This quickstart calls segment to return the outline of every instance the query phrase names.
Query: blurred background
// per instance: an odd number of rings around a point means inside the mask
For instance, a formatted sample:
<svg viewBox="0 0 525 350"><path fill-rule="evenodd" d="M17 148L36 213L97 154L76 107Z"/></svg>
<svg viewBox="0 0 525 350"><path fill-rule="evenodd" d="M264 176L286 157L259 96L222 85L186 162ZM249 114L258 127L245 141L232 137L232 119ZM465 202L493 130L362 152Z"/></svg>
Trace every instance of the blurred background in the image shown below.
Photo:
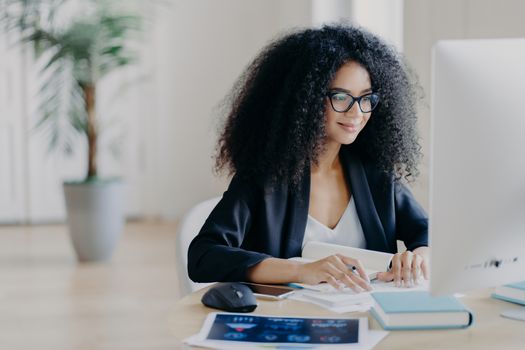
<svg viewBox="0 0 525 350"><path fill-rule="evenodd" d="M151 218L175 220L195 203L221 193L228 181L212 173L212 157L220 120L217 108L236 79L261 48L271 40L293 29L340 21L362 25L389 41L405 54L419 78L424 94L420 107L420 131L424 154L428 153L429 111L430 49L438 39L512 37L525 36L525 28L521 14L525 12L525 3L518 0L490 1L456 0L368 0L201 0L189 1L165 0L154 4L148 1L138 2L146 20L141 42L139 62L105 78L98 92L97 110L100 117L111 121L111 130L100 141L100 170L103 175L123 175L126 183L127 217L136 219ZM47 152L45 141L33 128L36 121L36 105L37 75L31 49L10 45L9 36L0 34L0 165L0 223L43 223L64 221L65 214L61 184L64 180L80 176L87 161L82 150L86 145L80 141L71 157ZM421 176L413 188L417 197L427 208L427 162L426 157L421 167ZM104 151L113 147L119 153Z"/></svg>

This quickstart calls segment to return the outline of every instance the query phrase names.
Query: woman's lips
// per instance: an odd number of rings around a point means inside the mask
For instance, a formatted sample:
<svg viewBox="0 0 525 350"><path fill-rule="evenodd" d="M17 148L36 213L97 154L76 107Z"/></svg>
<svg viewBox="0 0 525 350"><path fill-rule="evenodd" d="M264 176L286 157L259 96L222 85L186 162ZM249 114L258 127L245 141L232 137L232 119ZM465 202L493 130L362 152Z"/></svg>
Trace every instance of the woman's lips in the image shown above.
<svg viewBox="0 0 525 350"><path fill-rule="evenodd" d="M356 124L345 123L341 123L339 122L338 124L341 128L350 133L353 133L357 131L358 129L358 125Z"/></svg>

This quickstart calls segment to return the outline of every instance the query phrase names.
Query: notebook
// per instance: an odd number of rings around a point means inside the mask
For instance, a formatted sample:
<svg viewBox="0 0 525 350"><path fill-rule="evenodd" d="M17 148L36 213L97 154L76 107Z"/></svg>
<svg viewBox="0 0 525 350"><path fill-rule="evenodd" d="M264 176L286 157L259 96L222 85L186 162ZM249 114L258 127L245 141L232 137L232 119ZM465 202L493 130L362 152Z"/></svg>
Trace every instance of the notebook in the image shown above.
<svg viewBox="0 0 525 350"><path fill-rule="evenodd" d="M509 284L503 286L497 287L492 295L493 298L499 299L523 305L525 305L525 281Z"/></svg>
<svg viewBox="0 0 525 350"><path fill-rule="evenodd" d="M357 259L366 264L365 268L371 272L384 271L387 269L393 256L393 254L346 246L321 242L311 241L305 244L302 251L302 258L306 261L312 261L321 259L334 254L340 254Z"/></svg>
<svg viewBox="0 0 525 350"><path fill-rule="evenodd" d="M369 293L355 293L349 290L348 292L329 292L307 291L303 291L300 295L304 298L320 305L329 308L338 307L342 307L350 305L367 305L371 306L372 304Z"/></svg>
<svg viewBox="0 0 525 350"><path fill-rule="evenodd" d="M423 291L414 291L412 292L376 292L371 294L374 300L374 305L371 310L372 314L385 330L406 330L429 329L466 328L472 324L473 320L473 313L453 296L436 297L432 297L429 292Z"/></svg>

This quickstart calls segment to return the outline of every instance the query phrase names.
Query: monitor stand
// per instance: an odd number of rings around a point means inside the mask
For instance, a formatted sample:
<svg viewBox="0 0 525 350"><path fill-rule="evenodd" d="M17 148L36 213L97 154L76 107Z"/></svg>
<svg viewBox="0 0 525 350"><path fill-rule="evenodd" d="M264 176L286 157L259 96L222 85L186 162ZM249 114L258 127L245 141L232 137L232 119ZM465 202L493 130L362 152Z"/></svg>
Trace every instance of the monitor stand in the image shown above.
<svg viewBox="0 0 525 350"><path fill-rule="evenodd" d="M521 307L523 308L513 309L507 310L502 312L500 315L503 317L509 318L511 319L525 321L525 307Z"/></svg>

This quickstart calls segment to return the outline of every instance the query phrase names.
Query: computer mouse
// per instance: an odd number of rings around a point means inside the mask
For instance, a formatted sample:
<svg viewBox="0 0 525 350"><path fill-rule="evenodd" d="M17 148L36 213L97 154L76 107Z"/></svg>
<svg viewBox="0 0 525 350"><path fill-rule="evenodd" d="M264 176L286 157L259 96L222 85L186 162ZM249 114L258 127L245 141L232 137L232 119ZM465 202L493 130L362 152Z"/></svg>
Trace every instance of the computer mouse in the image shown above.
<svg viewBox="0 0 525 350"><path fill-rule="evenodd" d="M252 312L257 306L257 302L253 293L249 287L243 284L234 282L228 282L224 283L219 283L210 288L202 297L201 301L206 306L230 312Z"/></svg>

